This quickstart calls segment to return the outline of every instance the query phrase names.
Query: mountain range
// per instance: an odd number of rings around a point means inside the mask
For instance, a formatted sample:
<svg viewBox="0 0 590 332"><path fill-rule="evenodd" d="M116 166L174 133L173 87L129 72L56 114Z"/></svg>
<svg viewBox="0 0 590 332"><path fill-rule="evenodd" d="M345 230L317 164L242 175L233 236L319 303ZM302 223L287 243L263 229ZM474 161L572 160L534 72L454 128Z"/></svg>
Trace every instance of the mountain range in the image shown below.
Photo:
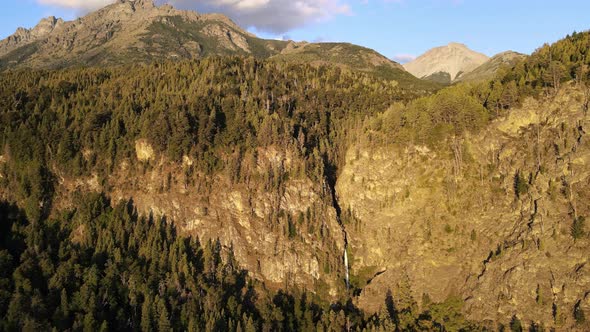
<svg viewBox="0 0 590 332"><path fill-rule="evenodd" d="M251 56L262 59L271 58L276 61L303 62L316 65L330 64L370 73L389 80L396 81L407 87L429 90L437 89L436 85L416 79L404 70L401 65L370 49L346 43L312 43L262 39L242 29L226 16L219 14L202 14L192 11L178 10L169 5L156 6L151 0L122 0L73 21L64 21L51 16L42 20L32 29L19 28L15 33L0 42L0 68L9 69L30 67L39 68L59 68L83 65L103 66L171 59L197 59L209 56Z"/></svg>
<svg viewBox="0 0 590 332"><path fill-rule="evenodd" d="M263 59L270 58L276 61L296 63L309 63L315 65L329 64L369 73L381 78L398 82L403 87L432 91L444 85L463 80L475 80L488 78L499 68L499 64L511 64L516 58L512 51L491 58L471 50L463 44L454 43L434 48L403 66L371 49L347 43L313 43L262 39L244 30L223 14L202 14L191 11L178 10L169 5L156 6L152 0L121 0L73 21L67 21L51 16L43 19L32 29L20 28L12 35L0 41L0 69L32 68L59 68L83 65L104 66L172 59L197 59L209 56L252 56Z"/></svg>
<svg viewBox="0 0 590 332"><path fill-rule="evenodd" d="M369 73L381 78L398 82L404 87L431 91L454 82L489 78L502 65L510 65L524 56L513 52L505 52L490 58L459 43L434 48L403 66L371 49L347 43L313 43L262 39L244 30L223 14L200 14L193 11L178 10L169 5L156 6L152 0L122 0L73 21L67 21L51 16L43 19L32 29L20 28L12 35L0 41L0 69L32 68L59 68L83 65L104 66L172 59L196 59L208 56L252 56L263 59L270 58L276 61L296 63L309 63L315 65L329 64Z"/></svg>

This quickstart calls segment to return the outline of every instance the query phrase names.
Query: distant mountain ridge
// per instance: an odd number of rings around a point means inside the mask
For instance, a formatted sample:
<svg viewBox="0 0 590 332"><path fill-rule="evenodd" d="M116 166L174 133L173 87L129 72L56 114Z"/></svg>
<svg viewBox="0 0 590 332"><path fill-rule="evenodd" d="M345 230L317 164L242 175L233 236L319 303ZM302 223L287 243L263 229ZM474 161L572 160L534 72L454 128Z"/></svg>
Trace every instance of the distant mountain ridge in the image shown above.
<svg viewBox="0 0 590 332"><path fill-rule="evenodd" d="M411 62L404 64L404 68L415 76L419 78L432 80L441 83L451 83L457 80L460 76L473 70L488 61L489 57L481 53L473 51L463 44L457 43L449 43L448 45L434 48L428 51Z"/></svg>
<svg viewBox="0 0 590 332"><path fill-rule="evenodd" d="M473 70L462 75L457 78L457 81L467 82L468 81L477 81L489 79L493 78L497 71L503 66L512 66L520 60L526 58L526 55L524 54L512 51L507 51L495 55L487 61L478 67Z"/></svg>
<svg viewBox="0 0 590 332"><path fill-rule="evenodd" d="M322 42L323 43L290 42L280 53L271 57L270 60L294 63L306 63L314 65L332 64L341 67L365 72L386 80L395 80L403 86L419 89L432 90L439 88L440 86L434 83L423 80L419 80L405 70L401 64L391 60L379 53L371 49L348 43Z"/></svg>
<svg viewBox="0 0 590 332"><path fill-rule="evenodd" d="M208 56L252 56L263 59L271 58L277 61L300 62L314 64L329 64L361 71L414 88L425 90L438 89L437 85L419 80L407 73L401 65L370 49L346 43L312 43L262 39L244 30L226 16L219 14L203 14L192 11L178 10L169 5L156 6L152 0L121 0L73 21L66 21L52 17L45 18L33 29L20 28L12 35L0 42L0 70L24 68L61 68L75 66L99 66L156 61L171 59L196 59Z"/></svg>

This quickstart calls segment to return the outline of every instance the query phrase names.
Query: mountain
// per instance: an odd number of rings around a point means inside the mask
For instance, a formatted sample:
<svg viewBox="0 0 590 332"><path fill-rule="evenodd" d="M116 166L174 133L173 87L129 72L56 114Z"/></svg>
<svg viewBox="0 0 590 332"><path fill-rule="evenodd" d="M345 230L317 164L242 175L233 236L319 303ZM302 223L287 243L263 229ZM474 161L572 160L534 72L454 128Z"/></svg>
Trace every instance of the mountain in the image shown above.
<svg viewBox="0 0 590 332"><path fill-rule="evenodd" d="M448 45L434 48L428 51L411 62L404 64L404 68L418 78L425 79L448 84L458 79L460 76L473 70L484 63L489 59L486 55L471 50L463 44L457 43L449 43Z"/></svg>
<svg viewBox="0 0 590 332"><path fill-rule="evenodd" d="M485 80L493 78L497 71L502 67L510 67L514 65L519 61L527 57L526 55L519 53L511 51L507 51L498 54L494 56L480 66L471 71L459 76L456 81L478 81Z"/></svg>
<svg viewBox="0 0 590 332"><path fill-rule="evenodd" d="M178 10L169 5L156 6L151 0L121 0L73 21L65 22L54 17L45 18L33 29L20 28L12 35L0 42L0 69L29 68L60 68L85 65L96 66L115 65L171 59L195 59L211 56L253 56L257 58L272 58L278 61L332 65L366 72L384 79L393 80L408 88L433 91L441 86L416 79L397 63L370 49L346 43L312 43L262 39L242 29L226 16L219 14L200 14L193 11Z"/></svg>
<svg viewBox="0 0 590 332"><path fill-rule="evenodd" d="M263 57L278 53L288 43L280 41L262 40L244 31L227 17L217 14L199 14L195 12L177 10L168 5L156 6L149 0L123 0L73 21L65 22L51 18L43 20L32 30L20 29L13 35L0 42L0 67L29 67L58 68L79 65L107 65L179 58L198 58L209 55L251 55Z"/></svg>

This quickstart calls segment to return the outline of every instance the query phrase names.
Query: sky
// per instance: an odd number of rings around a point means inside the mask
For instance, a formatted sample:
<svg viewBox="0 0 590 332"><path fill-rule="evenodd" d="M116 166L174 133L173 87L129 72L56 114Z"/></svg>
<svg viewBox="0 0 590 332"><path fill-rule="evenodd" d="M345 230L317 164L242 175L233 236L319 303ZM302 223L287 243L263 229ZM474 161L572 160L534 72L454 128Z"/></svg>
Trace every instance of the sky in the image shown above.
<svg viewBox="0 0 590 332"><path fill-rule="evenodd" d="M264 38L302 40L313 42L324 41L348 42L371 48L396 61L406 62L434 47L454 42L464 43L472 49L490 56L508 50L529 54L546 42L553 42L574 31L590 30L590 0L363 0L156 0L161 3L167 2L178 8L196 10L200 12L222 12L246 29ZM52 15L69 20L113 2L113 0L0 0L0 39L7 37L20 26L28 28L33 27L41 18Z"/></svg>

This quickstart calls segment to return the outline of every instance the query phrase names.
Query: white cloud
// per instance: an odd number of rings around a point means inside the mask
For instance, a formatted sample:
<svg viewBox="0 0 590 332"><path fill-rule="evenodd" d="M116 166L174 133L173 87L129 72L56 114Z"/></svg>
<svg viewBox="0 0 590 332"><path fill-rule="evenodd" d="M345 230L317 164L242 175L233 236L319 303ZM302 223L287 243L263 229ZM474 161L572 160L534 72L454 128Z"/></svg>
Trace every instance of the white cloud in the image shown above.
<svg viewBox="0 0 590 332"><path fill-rule="evenodd" d="M215 12L225 14L244 27L277 34L281 34L296 28L302 27L309 24L325 21L339 15L351 15L351 7L342 0L157 0L158 3L169 3L180 9L189 9L204 12ZM39 4L55 6L71 9L85 11L94 10L111 3L115 0L36 0Z"/></svg>
<svg viewBox="0 0 590 332"><path fill-rule="evenodd" d="M82 10L82 11L93 10L98 9L111 3L115 3L115 0L37 0L37 2L43 5L47 5L61 7L69 9Z"/></svg>
<svg viewBox="0 0 590 332"><path fill-rule="evenodd" d="M400 63L406 63L414 60L416 57L415 55L407 54L397 54L393 56L392 59L393 60Z"/></svg>
<svg viewBox="0 0 590 332"><path fill-rule="evenodd" d="M239 24L247 28L252 27L260 31L268 32L276 34L281 34L296 28L304 26L311 23L315 23L327 20L339 15L351 13L350 6L344 3L340 0L169 0L169 3L180 8L189 9L194 9L209 12L219 12L227 15L233 19Z"/></svg>

